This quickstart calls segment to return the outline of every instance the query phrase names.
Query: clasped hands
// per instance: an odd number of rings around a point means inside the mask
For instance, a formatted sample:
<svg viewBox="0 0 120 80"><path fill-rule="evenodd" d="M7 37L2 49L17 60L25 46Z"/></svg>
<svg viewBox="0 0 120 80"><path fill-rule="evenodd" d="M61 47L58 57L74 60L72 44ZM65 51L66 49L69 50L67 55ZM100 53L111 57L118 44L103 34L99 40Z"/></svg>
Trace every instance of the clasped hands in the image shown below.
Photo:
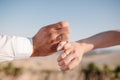
<svg viewBox="0 0 120 80"><path fill-rule="evenodd" d="M53 54L55 52L62 50L63 50L65 51L61 54L59 56L57 60L61 70L64 71L65 71L69 70L73 68L79 64L82 58L83 54L85 50L84 45L81 44L77 42L69 42L69 36L70 30L68 22L64 21L54 24L49 25L41 28L35 36L34 35L32 39L33 41L33 52L31 56L33 57L36 56L47 56Z"/></svg>

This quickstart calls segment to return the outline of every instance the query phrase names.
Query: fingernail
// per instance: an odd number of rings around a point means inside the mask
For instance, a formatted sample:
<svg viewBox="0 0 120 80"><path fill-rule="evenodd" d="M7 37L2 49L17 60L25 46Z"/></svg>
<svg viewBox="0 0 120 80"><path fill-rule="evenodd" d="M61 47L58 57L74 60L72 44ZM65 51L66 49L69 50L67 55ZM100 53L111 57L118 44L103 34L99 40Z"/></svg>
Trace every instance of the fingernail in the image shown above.
<svg viewBox="0 0 120 80"><path fill-rule="evenodd" d="M60 45L58 45L57 50L58 51L62 50L61 49Z"/></svg>
<svg viewBox="0 0 120 80"><path fill-rule="evenodd" d="M66 56L67 55L70 53L66 52Z"/></svg>
<svg viewBox="0 0 120 80"><path fill-rule="evenodd" d="M57 49L57 51L61 50L63 46L68 42L64 41L60 43L59 42Z"/></svg>

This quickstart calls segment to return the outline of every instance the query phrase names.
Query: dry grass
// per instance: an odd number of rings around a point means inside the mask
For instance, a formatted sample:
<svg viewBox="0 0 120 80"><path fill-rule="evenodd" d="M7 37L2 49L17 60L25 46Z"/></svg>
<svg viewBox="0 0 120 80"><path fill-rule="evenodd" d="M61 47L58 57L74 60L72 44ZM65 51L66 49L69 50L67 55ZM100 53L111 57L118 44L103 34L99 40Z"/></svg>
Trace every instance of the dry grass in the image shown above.
<svg viewBox="0 0 120 80"><path fill-rule="evenodd" d="M55 54L55 55L49 57L41 58L34 58L27 60L17 61L13 61L12 63L14 70L15 68L22 69L21 73L18 71L19 74L15 75L12 74L15 72L8 74L6 74L5 71L1 71L0 70L0 80L85 80L85 76L83 72L81 72L81 68L86 67L89 63L94 62L98 67L102 68L104 64L107 64L112 69L118 65L120 65L120 61L119 56L120 58L120 53L112 53L108 54L99 54L88 56L84 56L83 60L82 60L81 64L74 69L70 71L66 72L63 72L59 71L59 68L56 61L56 56L59 56ZM1 63L1 67L2 66L1 70L6 66L7 66L9 62L3 62L5 63ZM90 80L99 80L97 79L87 79ZM110 80L110 78L106 78L105 80ZM111 76L114 76L112 73ZM116 80L118 79L113 79Z"/></svg>

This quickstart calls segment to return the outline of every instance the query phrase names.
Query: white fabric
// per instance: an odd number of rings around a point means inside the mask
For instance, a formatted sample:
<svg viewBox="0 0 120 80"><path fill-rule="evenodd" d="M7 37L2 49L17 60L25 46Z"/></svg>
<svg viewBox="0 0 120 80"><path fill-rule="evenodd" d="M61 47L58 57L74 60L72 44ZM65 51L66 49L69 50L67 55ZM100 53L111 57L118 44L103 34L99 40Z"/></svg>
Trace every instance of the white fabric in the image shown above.
<svg viewBox="0 0 120 80"><path fill-rule="evenodd" d="M6 35L0 35L0 62L7 61L16 60L29 58L31 55L33 50L32 39L23 37L10 36Z"/></svg>

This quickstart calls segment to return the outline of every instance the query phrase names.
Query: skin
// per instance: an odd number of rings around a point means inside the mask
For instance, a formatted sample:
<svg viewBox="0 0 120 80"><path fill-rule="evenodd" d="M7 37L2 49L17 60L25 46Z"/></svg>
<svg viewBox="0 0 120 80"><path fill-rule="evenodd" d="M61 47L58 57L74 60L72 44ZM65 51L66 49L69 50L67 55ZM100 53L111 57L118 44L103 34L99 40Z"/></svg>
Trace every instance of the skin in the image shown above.
<svg viewBox="0 0 120 80"><path fill-rule="evenodd" d="M68 41L69 37L69 33L70 31L68 23L69 22L64 21L57 23L53 24L43 27L39 30L35 36L34 35L32 39L33 41L33 52L31 56L31 57L40 56L47 56L52 54L57 51L56 49L58 45L61 41Z"/></svg>
<svg viewBox="0 0 120 80"><path fill-rule="evenodd" d="M84 54L92 50L99 49L97 48L102 48L118 45L120 45L120 30L115 30L111 31L108 31L97 34L88 38L83 39L78 41L72 42L61 42L58 47L58 50L64 50L64 52L60 55L59 56L57 62L58 60L58 65L59 65L61 70L64 71L70 70L76 67L80 63L82 58Z"/></svg>

